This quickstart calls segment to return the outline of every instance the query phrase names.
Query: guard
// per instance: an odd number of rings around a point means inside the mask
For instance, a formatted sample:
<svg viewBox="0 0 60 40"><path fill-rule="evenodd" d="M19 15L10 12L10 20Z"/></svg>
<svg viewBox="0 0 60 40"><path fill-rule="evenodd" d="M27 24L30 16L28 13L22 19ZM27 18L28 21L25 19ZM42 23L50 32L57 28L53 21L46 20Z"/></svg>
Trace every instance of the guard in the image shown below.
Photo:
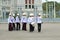
<svg viewBox="0 0 60 40"><path fill-rule="evenodd" d="M40 12L37 17L37 22L38 28L38 32L41 32L41 27L42 19L41 21L42 18Z"/></svg>
<svg viewBox="0 0 60 40"><path fill-rule="evenodd" d="M14 13L12 18L13 22L13 30L15 30L15 15Z"/></svg>
<svg viewBox="0 0 60 40"><path fill-rule="evenodd" d="M11 13L9 14L8 23L9 23L8 26L9 26L8 29L10 31L14 30L13 29L12 17Z"/></svg>
<svg viewBox="0 0 60 40"><path fill-rule="evenodd" d="M20 18L19 14L17 14L16 19L16 30L20 30Z"/></svg>
<svg viewBox="0 0 60 40"><path fill-rule="evenodd" d="M22 17L21 18L22 26L22 30L27 31L26 27L27 21L27 19L26 14L28 13L23 13Z"/></svg>
<svg viewBox="0 0 60 40"><path fill-rule="evenodd" d="M30 28L30 32L33 32L34 31L34 27L35 21L34 15L35 14L31 13L28 19L29 24Z"/></svg>

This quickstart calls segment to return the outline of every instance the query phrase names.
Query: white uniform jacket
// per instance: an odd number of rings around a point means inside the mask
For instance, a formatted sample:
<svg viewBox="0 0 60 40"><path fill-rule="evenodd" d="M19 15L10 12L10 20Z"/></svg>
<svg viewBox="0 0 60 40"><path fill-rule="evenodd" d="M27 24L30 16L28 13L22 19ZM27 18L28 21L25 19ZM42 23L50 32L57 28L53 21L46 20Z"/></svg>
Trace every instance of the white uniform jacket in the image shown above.
<svg viewBox="0 0 60 40"><path fill-rule="evenodd" d="M8 22L9 23L13 23L12 17L10 16L9 15Z"/></svg>
<svg viewBox="0 0 60 40"><path fill-rule="evenodd" d="M42 23L42 18L41 17L37 17L36 20L37 23Z"/></svg>
<svg viewBox="0 0 60 40"><path fill-rule="evenodd" d="M27 17L23 16L21 18L21 22L27 23Z"/></svg>
<svg viewBox="0 0 60 40"><path fill-rule="evenodd" d="M29 25L30 24L34 24L35 22L35 18L33 17L29 17L28 20Z"/></svg>
<svg viewBox="0 0 60 40"><path fill-rule="evenodd" d="M19 24L20 20L20 17L17 16L16 18L16 22L18 22Z"/></svg>
<svg viewBox="0 0 60 40"><path fill-rule="evenodd" d="M13 16L12 19L13 23L15 23L15 18Z"/></svg>

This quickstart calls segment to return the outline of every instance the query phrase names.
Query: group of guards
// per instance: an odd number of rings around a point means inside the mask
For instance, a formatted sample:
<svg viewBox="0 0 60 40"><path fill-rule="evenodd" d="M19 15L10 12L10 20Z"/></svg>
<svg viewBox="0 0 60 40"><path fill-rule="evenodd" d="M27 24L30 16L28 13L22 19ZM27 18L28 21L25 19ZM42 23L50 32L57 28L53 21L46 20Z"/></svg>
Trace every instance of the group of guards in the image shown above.
<svg viewBox="0 0 60 40"><path fill-rule="evenodd" d="M27 30L26 26L28 22L29 24L29 29L30 27L29 31L32 32L33 32L35 27L34 28L35 25L33 24L37 23L38 27L36 28L38 28L38 32L41 32L41 25L42 21L41 18L42 20L40 12L37 17L36 16L35 18L33 13L30 13L28 19L26 14L28 13L23 13L21 18L18 13L16 17L14 17L15 15L13 13L13 16L10 12L9 16L8 21L9 24L8 29L10 31L16 30L20 30L21 28L21 24L19 23L22 23L22 30L27 31ZM15 24L16 24L16 25L15 26Z"/></svg>

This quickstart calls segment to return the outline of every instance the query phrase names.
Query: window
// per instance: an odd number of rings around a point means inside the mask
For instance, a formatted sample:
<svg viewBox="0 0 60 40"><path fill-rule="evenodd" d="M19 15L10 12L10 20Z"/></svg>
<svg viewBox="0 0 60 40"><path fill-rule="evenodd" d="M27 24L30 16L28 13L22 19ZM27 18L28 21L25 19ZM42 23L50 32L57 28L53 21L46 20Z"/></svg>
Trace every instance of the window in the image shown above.
<svg viewBox="0 0 60 40"><path fill-rule="evenodd" d="M25 9L30 8L28 9L34 8L34 0L25 0Z"/></svg>
<svg viewBox="0 0 60 40"><path fill-rule="evenodd" d="M6 17L7 19L9 17L9 13L11 12L6 12Z"/></svg>
<svg viewBox="0 0 60 40"><path fill-rule="evenodd" d="M34 0L32 0L32 4L34 4Z"/></svg>
<svg viewBox="0 0 60 40"><path fill-rule="evenodd" d="M25 5L25 9L27 9L27 5Z"/></svg>
<svg viewBox="0 0 60 40"><path fill-rule="evenodd" d="M29 0L29 4L31 4L31 0Z"/></svg>
<svg viewBox="0 0 60 40"><path fill-rule="evenodd" d="M32 8L34 8L34 5L32 5Z"/></svg>
<svg viewBox="0 0 60 40"><path fill-rule="evenodd" d="M31 5L29 5L29 9L31 9Z"/></svg>
<svg viewBox="0 0 60 40"><path fill-rule="evenodd" d="M29 0L29 4L34 4L34 0Z"/></svg>
<svg viewBox="0 0 60 40"><path fill-rule="evenodd" d="M27 4L27 0L25 0L25 4Z"/></svg>

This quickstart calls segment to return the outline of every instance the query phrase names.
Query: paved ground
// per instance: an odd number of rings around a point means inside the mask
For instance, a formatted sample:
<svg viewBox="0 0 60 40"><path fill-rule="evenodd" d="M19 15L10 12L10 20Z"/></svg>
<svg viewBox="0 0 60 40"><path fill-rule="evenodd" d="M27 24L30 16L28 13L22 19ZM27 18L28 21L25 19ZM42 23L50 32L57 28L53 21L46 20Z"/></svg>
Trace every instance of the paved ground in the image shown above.
<svg viewBox="0 0 60 40"><path fill-rule="evenodd" d="M0 24L0 40L60 40L60 23L43 23L42 25L42 29L40 33L37 32L37 27L35 27L35 31L33 32L29 32L29 28L27 25L27 29L28 31L21 31L23 30L17 31L10 31L12 32L8 31L8 25L6 24Z"/></svg>

